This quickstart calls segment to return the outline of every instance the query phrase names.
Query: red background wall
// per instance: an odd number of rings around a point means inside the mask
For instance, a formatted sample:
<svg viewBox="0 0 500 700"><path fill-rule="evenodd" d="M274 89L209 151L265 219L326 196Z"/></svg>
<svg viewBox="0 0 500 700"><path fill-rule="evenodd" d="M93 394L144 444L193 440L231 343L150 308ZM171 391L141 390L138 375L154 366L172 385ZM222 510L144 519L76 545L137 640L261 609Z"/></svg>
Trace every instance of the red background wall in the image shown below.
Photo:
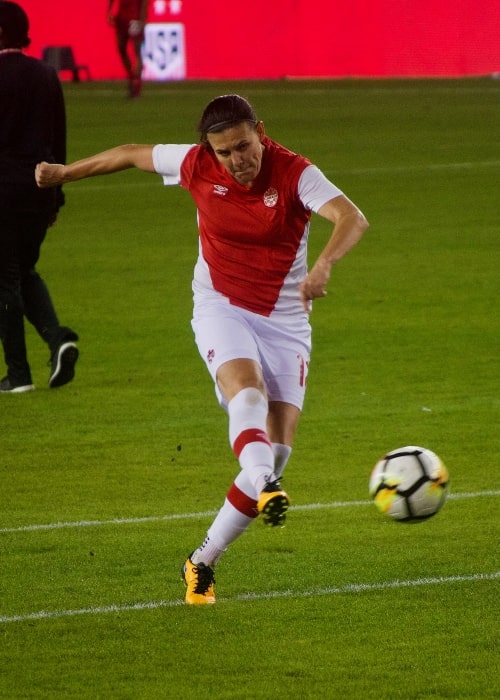
<svg viewBox="0 0 500 700"><path fill-rule="evenodd" d="M349 0L345 2L326 0L253 0L249 3L231 0L150 0L149 22L180 21L185 25L187 79L221 79L303 77L386 77L482 75L500 71L500 0ZM77 62L88 65L94 79L123 78L123 72L116 53L112 28L107 24L107 0L81 0L77 4L61 0L17 0L30 16L32 44L28 52L40 58L42 46L68 44L74 48Z"/></svg>

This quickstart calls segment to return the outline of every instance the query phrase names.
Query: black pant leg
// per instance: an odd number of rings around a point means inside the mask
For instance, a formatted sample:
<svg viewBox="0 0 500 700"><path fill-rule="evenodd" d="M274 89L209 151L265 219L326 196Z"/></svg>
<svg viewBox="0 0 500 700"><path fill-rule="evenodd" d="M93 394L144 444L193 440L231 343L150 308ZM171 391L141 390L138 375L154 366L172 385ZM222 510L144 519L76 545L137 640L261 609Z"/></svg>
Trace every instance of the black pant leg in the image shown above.
<svg viewBox="0 0 500 700"><path fill-rule="evenodd" d="M5 362L7 369L7 375L14 386L32 383L30 367L28 362L25 338L23 305L22 300L18 268L15 261L11 259L9 268L3 273L0 269L0 339L2 343Z"/></svg>

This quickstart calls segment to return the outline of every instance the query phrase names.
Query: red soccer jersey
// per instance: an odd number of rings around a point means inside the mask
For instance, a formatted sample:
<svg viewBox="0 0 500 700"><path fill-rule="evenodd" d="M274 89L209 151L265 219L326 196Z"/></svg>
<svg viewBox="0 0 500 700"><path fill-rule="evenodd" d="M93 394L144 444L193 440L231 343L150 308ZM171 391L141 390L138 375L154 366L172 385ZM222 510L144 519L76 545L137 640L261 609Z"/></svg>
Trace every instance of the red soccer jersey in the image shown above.
<svg viewBox="0 0 500 700"><path fill-rule="evenodd" d="M300 244L307 232L311 213L303 205L298 196L298 182L303 170L311 164L309 160L286 149L267 137L263 137L264 151L261 170L250 189L239 184L204 146L195 146L188 153L181 166L181 186L189 190L197 206L202 256L208 267L213 287L229 299L231 303L267 317L275 307L285 282L296 260ZM305 256L300 265L300 277L306 274L305 246L301 246ZM296 296L298 280L294 274L293 285Z"/></svg>
<svg viewBox="0 0 500 700"><path fill-rule="evenodd" d="M116 12L115 16L122 21L126 21L139 20L141 17L141 12L142 0L119 0L115 4L116 8Z"/></svg>

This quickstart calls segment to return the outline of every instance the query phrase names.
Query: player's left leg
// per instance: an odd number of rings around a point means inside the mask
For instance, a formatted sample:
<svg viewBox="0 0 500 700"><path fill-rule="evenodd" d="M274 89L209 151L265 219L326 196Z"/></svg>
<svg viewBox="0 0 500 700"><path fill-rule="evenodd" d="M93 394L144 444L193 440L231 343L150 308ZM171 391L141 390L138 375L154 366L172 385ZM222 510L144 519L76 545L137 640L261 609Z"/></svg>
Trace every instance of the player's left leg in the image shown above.
<svg viewBox="0 0 500 700"><path fill-rule="evenodd" d="M193 328L200 353L217 384L217 391L221 405L227 409L229 416L231 445L240 462L241 470L228 491L223 505L212 524L203 543L190 555L183 568L183 576L187 585L186 602L194 604L214 602L213 581L214 567L230 544L240 536L261 512L269 525L283 525L289 499L277 479L282 473L291 452L291 447L299 419L305 388L305 361L301 359L309 353L309 332L307 327L301 336L295 327L281 332L275 339L260 345L260 336L255 337L246 325L239 312L224 304L222 308L203 308L204 313L193 320ZM200 567L201 580L196 573L191 576L192 567ZM268 404L266 387L269 387L271 399ZM239 356L242 347L248 359ZM262 372L261 360L265 366L265 378Z"/></svg>
<svg viewBox="0 0 500 700"><path fill-rule="evenodd" d="M182 567L182 575L187 587L185 601L189 604L206 604L215 602L214 584L215 580L214 568L226 550L239 536L243 534L259 514L257 495L246 471L242 470L237 476L226 495L224 503L211 525L202 544L188 558ZM275 470L282 472L292 449L280 444L272 445L275 458Z"/></svg>
<svg viewBox="0 0 500 700"><path fill-rule="evenodd" d="M210 527L202 544L190 556L183 566L183 576L187 587L186 602L192 604L215 603L214 584L214 568L226 550L249 526L260 513L267 524L283 526L289 503L289 497L282 489L278 479L282 474L291 453L291 446L300 415L299 408L291 404L280 402L270 402L267 420L269 435L281 442L271 442L273 457L273 475L260 494L246 469L242 469L227 492L224 503ZM289 446L284 441L290 442Z"/></svg>

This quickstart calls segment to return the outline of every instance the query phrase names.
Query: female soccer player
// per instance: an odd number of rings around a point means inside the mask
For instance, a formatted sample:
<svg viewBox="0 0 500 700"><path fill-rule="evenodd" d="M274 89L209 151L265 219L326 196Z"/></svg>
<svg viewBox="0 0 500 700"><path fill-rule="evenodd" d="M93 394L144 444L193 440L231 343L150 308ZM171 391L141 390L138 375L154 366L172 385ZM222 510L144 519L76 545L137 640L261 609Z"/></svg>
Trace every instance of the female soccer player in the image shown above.
<svg viewBox="0 0 500 700"><path fill-rule="evenodd" d="M251 105L237 94L214 98L206 107L199 122L200 145L122 145L68 165L40 163L35 170L38 186L47 187L134 167L162 175L165 185L180 185L191 193L198 210L199 252L193 278L194 306L192 326L199 351L212 377L219 402L228 413L230 445L241 467L201 545L188 556L182 571L187 588L185 601L189 604L215 603L214 568L225 550L259 515L269 526L282 526L290 501L279 480L289 459L303 403L311 346L310 308L312 299L324 297L332 266L358 242L369 224L361 211L307 159L290 151L268 138ZM308 273L306 256L311 211L334 223L333 234Z"/></svg>
<svg viewBox="0 0 500 700"><path fill-rule="evenodd" d="M144 38L144 28L147 17L148 0L108 0L108 22L115 28L116 44L120 59L127 75L129 88L129 97L134 98L140 96L142 85L142 71L143 65L141 49ZM129 52L130 46L132 50Z"/></svg>

